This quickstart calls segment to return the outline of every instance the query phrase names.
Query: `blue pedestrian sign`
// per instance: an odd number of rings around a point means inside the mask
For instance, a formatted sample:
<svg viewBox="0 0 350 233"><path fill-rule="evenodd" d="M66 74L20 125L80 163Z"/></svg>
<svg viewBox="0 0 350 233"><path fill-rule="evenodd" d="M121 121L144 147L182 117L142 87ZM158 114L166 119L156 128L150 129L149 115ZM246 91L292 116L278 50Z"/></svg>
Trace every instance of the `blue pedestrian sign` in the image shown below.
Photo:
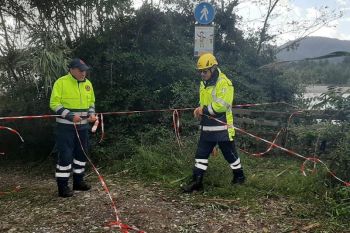
<svg viewBox="0 0 350 233"><path fill-rule="evenodd" d="M210 24L214 19L215 15L215 11L213 6L209 3L205 2L201 2L201 3L197 5L194 12L195 18L199 24L205 24L203 25Z"/></svg>

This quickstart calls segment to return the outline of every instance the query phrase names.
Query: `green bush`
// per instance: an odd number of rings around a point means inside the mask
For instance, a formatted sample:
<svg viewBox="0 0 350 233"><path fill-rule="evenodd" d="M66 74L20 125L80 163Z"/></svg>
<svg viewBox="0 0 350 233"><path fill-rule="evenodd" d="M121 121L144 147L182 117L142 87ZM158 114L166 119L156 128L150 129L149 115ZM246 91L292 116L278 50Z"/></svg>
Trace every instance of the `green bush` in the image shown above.
<svg viewBox="0 0 350 233"><path fill-rule="evenodd" d="M342 179L348 179L350 176L350 147L347 142L350 140L349 125L345 123L341 125L323 122L323 123L308 125L302 125L290 128L289 133L288 144L292 150L299 152L306 157L311 157L316 156L326 163L330 170ZM337 182L335 179L331 178L329 182ZM319 163L318 165L322 167Z"/></svg>
<svg viewBox="0 0 350 233"><path fill-rule="evenodd" d="M350 214L350 187L337 187L331 196L326 197L326 202L329 208L328 207L327 215L334 218L341 218L345 220L347 219L347 221Z"/></svg>

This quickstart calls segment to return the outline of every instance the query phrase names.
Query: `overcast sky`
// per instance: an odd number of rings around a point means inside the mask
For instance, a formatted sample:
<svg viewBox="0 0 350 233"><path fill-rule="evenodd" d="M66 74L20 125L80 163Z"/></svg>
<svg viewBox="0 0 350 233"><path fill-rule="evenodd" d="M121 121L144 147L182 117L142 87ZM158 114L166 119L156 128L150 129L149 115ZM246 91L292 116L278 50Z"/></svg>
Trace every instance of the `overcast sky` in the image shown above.
<svg viewBox="0 0 350 233"><path fill-rule="evenodd" d="M303 25L307 25L307 23L311 23L325 11L331 12L332 10L336 15L342 13L342 17L332 20L332 22L325 26L310 34L312 36L321 36L335 38L343 40L350 40L350 0L280 0L278 7L274 10L273 21L271 21L271 29L270 33L278 33L280 31L284 32L278 36L275 42L276 44L281 45L289 40L293 40L303 35L301 32L300 27L294 28L287 24L287 22L296 21L304 21ZM269 0L241 0L236 12L238 15L242 16L243 22L239 27L246 32L251 32L257 29L263 25L264 16L266 15L266 8L262 3L267 3ZM143 0L134 0L136 8L137 8ZM294 33L285 33L286 30L295 31ZM160 0L153 0L153 3L157 4Z"/></svg>
<svg viewBox="0 0 350 233"><path fill-rule="evenodd" d="M343 16L339 19L333 22L334 27L326 27L321 29L317 32L314 33L314 35L326 36L346 40L350 40L350 0L295 0L295 7L299 7L301 9L307 9L312 10L315 6L324 5L328 5L333 8L343 13Z"/></svg>
<svg viewBox="0 0 350 233"><path fill-rule="evenodd" d="M316 31L310 34L310 36L321 36L335 38L343 40L350 40L350 0L279 0L278 9L276 7L274 18L271 22L271 32L275 33L279 31L286 31L286 29L295 30L295 33L283 33L278 37L277 44L283 43L289 40L293 40L302 34L302 30L297 30L301 27L294 28L287 24L287 22L296 21L300 21L304 22L303 25L314 22L316 18L321 16L323 12L333 12L334 15L343 15L340 17L335 18L325 26L321 27L316 27ZM254 29L261 27L263 22L264 17L266 14L266 8L262 5L253 4L254 1L250 0L240 0L241 4L238 6L237 13L243 17L243 21L245 25ZM268 2L261 0L258 2Z"/></svg>

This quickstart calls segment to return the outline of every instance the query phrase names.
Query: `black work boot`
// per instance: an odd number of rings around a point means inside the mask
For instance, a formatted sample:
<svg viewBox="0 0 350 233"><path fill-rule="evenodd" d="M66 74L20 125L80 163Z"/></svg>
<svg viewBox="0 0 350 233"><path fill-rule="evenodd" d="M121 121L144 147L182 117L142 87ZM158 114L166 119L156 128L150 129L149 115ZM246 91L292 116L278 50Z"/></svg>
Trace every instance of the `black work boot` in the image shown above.
<svg viewBox="0 0 350 233"><path fill-rule="evenodd" d="M245 177L243 171L243 169L236 169L238 170L233 170L233 180L231 181L232 185L237 184L243 184L245 181Z"/></svg>
<svg viewBox="0 0 350 233"><path fill-rule="evenodd" d="M82 181L78 182L74 182L73 185L73 190L80 191L87 191L91 189L91 185L85 182L85 181Z"/></svg>
<svg viewBox="0 0 350 233"><path fill-rule="evenodd" d="M191 193L195 191L202 191L203 189L203 183L202 185L203 176L201 175L193 175L191 182L190 182L186 185L182 187L183 192L186 193Z"/></svg>
<svg viewBox="0 0 350 233"><path fill-rule="evenodd" d="M61 197L65 198L73 196L73 191L67 186L59 186L58 189L58 196Z"/></svg>

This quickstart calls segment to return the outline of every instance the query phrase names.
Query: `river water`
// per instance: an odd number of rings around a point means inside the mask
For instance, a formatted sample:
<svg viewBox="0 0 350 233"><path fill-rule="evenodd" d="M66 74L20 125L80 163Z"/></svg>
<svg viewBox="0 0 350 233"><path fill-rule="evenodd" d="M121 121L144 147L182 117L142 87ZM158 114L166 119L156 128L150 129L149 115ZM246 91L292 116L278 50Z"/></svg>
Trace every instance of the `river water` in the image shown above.
<svg viewBox="0 0 350 233"><path fill-rule="evenodd" d="M303 96L304 99L308 99L311 100L310 104L310 108L321 101L316 99L317 97L321 97L322 94L327 92L329 90L333 89L337 91L338 93L342 93L342 96L345 98L349 96L350 94L350 86L336 86L318 85L309 85L308 87L307 85L305 92Z"/></svg>

